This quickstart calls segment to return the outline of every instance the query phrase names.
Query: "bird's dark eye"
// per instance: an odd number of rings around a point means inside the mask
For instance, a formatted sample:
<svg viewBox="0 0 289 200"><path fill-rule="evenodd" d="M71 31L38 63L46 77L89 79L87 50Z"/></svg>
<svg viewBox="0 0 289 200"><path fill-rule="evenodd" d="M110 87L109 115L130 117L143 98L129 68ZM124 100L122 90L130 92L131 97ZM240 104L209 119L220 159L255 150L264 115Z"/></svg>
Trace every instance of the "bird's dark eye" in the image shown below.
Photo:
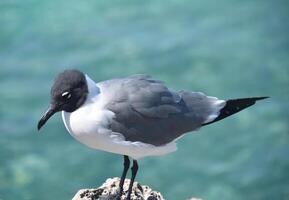
<svg viewBox="0 0 289 200"><path fill-rule="evenodd" d="M64 91L61 95L63 99L64 98L66 100L70 99L71 97L71 93L67 91L65 93Z"/></svg>

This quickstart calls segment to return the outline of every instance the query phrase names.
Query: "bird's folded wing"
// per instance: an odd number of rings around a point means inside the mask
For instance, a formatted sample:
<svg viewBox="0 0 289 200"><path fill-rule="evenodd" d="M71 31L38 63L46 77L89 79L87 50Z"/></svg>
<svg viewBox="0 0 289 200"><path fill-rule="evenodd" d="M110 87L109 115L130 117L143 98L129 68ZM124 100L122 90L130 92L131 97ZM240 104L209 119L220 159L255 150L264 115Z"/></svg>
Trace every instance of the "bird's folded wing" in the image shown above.
<svg viewBox="0 0 289 200"><path fill-rule="evenodd" d="M151 79L149 76L141 75L135 75L127 78L115 80L116 81L110 83L110 87L113 88L113 96L106 106L110 110L115 113L115 118L111 125L111 129L115 132L121 133L125 138L126 140L143 142L155 145L163 145L174 140L186 132L188 132L199 128L204 122L208 120L210 116L217 114L220 108L215 109L214 104L217 100L216 98L208 97L201 93L187 92L183 91L179 92L171 92L162 82Z"/></svg>

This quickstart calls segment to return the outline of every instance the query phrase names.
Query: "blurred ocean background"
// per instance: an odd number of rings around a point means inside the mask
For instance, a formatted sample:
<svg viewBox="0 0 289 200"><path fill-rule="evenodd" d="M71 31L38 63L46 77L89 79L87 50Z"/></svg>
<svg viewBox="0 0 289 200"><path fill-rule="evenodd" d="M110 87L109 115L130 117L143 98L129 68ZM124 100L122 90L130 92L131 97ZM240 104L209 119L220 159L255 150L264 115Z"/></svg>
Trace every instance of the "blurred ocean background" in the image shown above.
<svg viewBox="0 0 289 200"><path fill-rule="evenodd" d="M285 200L289 198L289 2L285 0L221 0L217 1L201 0L148 0L144 1L122 0L111 1L101 0L72 1L56 0L45 1L33 0L0 0L0 200L46 200L55 199L64 200L71 199L78 189L98 186L109 177L120 176L122 169L122 157L104 152L92 150L75 141L66 131L59 114L53 117L39 134L36 129L37 121L48 106L50 87L56 74L67 68L77 68L88 74L97 81L139 73L145 73L166 82L169 87L177 90L184 89L199 91L225 99L252 96L270 96L271 98L219 123L204 128L193 134L188 134L178 141L178 151L163 157L153 157L140 160L140 169L137 179L140 183L149 185L163 194L168 200L184 200L193 196L208 200Z"/></svg>

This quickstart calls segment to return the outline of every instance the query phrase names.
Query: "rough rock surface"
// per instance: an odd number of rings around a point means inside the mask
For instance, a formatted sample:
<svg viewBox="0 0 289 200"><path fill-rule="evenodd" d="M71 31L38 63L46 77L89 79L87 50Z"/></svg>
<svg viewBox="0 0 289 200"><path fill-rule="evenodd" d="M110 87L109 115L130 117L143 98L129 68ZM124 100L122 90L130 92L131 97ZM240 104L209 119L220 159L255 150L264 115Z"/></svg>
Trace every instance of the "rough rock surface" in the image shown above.
<svg viewBox="0 0 289 200"><path fill-rule="evenodd" d="M94 189L83 189L79 190L73 198L72 200L115 200L117 193L120 179L118 178L111 178L106 180L106 181L103 185L98 188ZM152 190L150 187L143 185L138 184L140 183L135 182L133 186L133 188L131 196L131 200L164 200L164 199L160 193ZM124 191L121 197L121 200L124 200L127 194L128 187L130 182L129 179L126 179L124 185Z"/></svg>

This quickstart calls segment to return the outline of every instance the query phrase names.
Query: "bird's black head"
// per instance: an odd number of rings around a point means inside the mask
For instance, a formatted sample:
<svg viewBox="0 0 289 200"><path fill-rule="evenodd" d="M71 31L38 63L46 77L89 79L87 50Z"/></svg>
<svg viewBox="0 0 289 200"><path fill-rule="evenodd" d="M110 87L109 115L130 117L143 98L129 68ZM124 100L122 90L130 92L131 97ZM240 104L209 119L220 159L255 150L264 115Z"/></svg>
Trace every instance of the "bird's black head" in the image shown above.
<svg viewBox="0 0 289 200"><path fill-rule="evenodd" d="M85 76L83 73L77 70L66 70L59 74L54 81L53 85L51 89L51 95L50 106L46 112L38 122L38 131L53 114L59 111L73 112L80 107L85 102L88 92L88 88Z"/></svg>

